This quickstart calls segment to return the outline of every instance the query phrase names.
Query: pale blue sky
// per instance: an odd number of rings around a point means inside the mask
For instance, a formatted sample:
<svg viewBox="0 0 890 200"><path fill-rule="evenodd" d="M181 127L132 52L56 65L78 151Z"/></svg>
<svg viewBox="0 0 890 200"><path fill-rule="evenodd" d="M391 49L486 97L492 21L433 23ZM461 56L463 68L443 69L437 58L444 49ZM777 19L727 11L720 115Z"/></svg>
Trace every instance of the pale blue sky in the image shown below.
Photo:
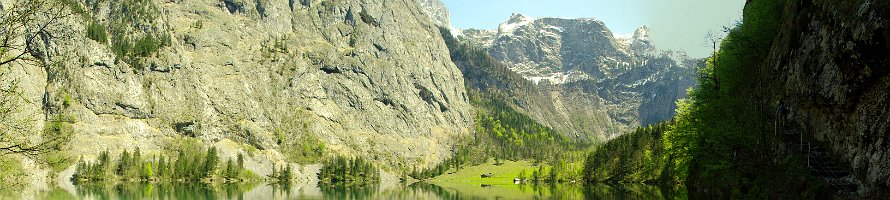
<svg viewBox="0 0 890 200"><path fill-rule="evenodd" d="M443 0L450 12L453 26L462 29L477 28L494 30L513 13L521 13L536 18L551 16L555 17L578 18L595 18L601 20L614 32L620 34L632 33L638 26L647 25L652 29L650 35L655 45L662 49L681 49L687 51L692 57L706 57L710 51L710 45L705 45L706 41L705 37L709 31L721 32L723 26L728 26L741 19L741 13L745 0Z"/></svg>

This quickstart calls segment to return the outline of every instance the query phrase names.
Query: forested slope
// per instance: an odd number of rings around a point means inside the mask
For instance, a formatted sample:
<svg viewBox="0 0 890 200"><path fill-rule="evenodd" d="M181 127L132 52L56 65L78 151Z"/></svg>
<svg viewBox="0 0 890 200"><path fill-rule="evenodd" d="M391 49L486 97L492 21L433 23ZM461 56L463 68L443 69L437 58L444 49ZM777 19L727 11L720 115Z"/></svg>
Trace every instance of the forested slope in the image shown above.
<svg viewBox="0 0 890 200"><path fill-rule="evenodd" d="M890 34L883 24L888 16L888 2L858 1L842 1L755 0L746 2L744 20L737 26L727 30L728 35L721 41L719 50L700 68L698 84L689 94L689 98L678 102L678 111L673 123L662 137L670 178L688 187L690 199L754 198L787 199L857 198L882 198L888 190L886 141L890 116L887 108L890 83L887 67L890 62L890 44L887 40ZM610 142L589 157L588 166L594 167L609 164L600 155L614 153L633 155L653 146L639 147L637 143L616 140ZM852 168L852 175L835 179L825 175L822 168L812 166L829 161L839 172ZM607 177L621 177L625 174L641 173L639 167L610 172ZM814 149L829 148L828 155L815 155ZM591 181L600 180L596 170L587 174ZM635 162L625 161L622 166L634 166ZM837 187L839 183L853 187ZM807 160L817 156L822 160ZM787 140L788 134L797 139ZM630 152L624 148L636 148ZM639 138L633 141L646 141Z"/></svg>

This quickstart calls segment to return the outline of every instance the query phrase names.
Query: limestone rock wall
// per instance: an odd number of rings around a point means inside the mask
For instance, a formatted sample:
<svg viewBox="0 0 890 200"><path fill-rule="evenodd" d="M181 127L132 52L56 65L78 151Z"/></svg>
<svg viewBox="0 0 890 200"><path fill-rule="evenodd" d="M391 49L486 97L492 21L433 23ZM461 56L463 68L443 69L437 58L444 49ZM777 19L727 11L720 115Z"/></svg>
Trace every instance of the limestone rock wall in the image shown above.
<svg viewBox="0 0 890 200"><path fill-rule="evenodd" d="M220 141L234 141L235 145L224 145L223 152L256 148L272 158L281 160L281 154L276 151L279 133L315 134L332 152L363 156L395 168L413 165L428 166L435 164L448 155L454 139L468 133L472 118L461 73L450 60L448 51L435 25L415 1L353 0L247 1L243 0L199 1L155 0L146 2L145 8L155 7L157 15L140 18L123 37L138 38L143 34L168 35L169 43L153 55L131 61L113 52L114 37L108 42L98 42L85 37L86 26L92 22L104 24L110 33L114 15L119 11L113 2L76 1L88 14L71 16L62 24L71 31L71 37L46 39L40 47L47 54L41 58L53 64L45 68L27 65L15 69L23 83L22 88L32 102L44 102L28 109L40 115L43 122L60 113L75 116L74 137L69 151L76 155L94 155L104 149L115 151L140 147L146 152L170 148L170 142L179 137L197 137L209 145L221 146Z"/></svg>

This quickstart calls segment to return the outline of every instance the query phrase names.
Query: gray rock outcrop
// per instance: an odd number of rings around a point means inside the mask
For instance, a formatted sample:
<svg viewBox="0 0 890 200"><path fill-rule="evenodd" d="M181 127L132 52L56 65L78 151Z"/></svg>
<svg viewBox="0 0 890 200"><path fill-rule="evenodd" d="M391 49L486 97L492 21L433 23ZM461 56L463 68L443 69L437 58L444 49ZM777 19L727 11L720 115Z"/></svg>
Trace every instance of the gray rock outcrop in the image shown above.
<svg viewBox="0 0 890 200"><path fill-rule="evenodd" d="M417 0L419 4L435 24L443 27L452 28L450 15L448 10L444 3L440 0Z"/></svg>
<svg viewBox="0 0 890 200"><path fill-rule="evenodd" d="M890 115L890 67L890 39L890 32L887 28L887 21L890 17L890 4L886 1L858 0L840 2L836 1L818 0L814 1L791 1L782 19L779 34L775 40L769 62L771 69L780 77L776 86L780 92L778 99L787 103L790 113L787 117L801 127L803 133L827 144L835 156L850 164L854 175L866 187L860 187L860 193L880 198L885 197L890 188Z"/></svg>

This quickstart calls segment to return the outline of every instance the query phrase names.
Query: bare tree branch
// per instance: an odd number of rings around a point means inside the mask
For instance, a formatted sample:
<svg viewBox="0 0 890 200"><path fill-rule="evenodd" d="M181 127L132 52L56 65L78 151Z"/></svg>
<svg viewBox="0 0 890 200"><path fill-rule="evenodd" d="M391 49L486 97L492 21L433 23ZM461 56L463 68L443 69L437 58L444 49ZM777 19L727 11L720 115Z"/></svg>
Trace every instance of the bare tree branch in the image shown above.
<svg viewBox="0 0 890 200"><path fill-rule="evenodd" d="M31 104L23 93L19 92L19 80L9 78L13 70L11 63L33 64L39 66L46 66L46 61L50 52L41 52L39 42L56 39L54 32L60 32L62 21L72 14L66 11L66 7L61 1L53 0L16 0L13 4L0 11L0 55L0 156L11 154L30 156L36 156L60 149L71 138L71 133L67 129L71 122L61 117L57 117L48 121L42 134L34 128L38 118L43 117L41 113L27 113L23 105Z"/></svg>

